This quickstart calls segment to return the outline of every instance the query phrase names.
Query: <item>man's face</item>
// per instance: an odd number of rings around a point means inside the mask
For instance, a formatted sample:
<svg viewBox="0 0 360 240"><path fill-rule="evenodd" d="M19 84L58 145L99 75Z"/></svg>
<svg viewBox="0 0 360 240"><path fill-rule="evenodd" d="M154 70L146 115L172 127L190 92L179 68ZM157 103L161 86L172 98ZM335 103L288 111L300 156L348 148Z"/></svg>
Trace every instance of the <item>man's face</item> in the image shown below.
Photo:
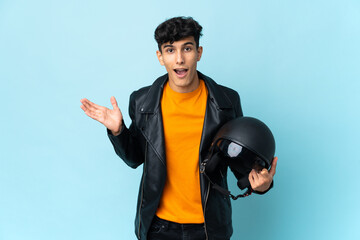
<svg viewBox="0 0 360 240"><path fill-rule="evenodd" d="M191 36L172 43L169 42L162 44L161 48L162 52L157 51L157 56L161 65L165 66L168 73L170 86L174 91L183 93L188 92L194 91L199 85L199 81L196 69L197 69L197 63L200 59L202 54L202 47L196 48L196 43L193 36Z"/></svg>

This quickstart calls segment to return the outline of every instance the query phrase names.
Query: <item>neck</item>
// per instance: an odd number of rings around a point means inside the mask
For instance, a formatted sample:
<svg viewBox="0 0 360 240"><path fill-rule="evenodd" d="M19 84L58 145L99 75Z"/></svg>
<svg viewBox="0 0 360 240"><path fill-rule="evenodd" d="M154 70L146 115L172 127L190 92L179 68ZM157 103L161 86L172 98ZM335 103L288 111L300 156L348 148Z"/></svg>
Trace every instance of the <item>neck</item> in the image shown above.
<svg viewBox="0 0 360 240"><path fill-rule="evenodd" d="M191 81L189 81L184 79L184 82L176 80L170 79L171 76L169 76L169 85L172 90L176 92L182 93L186 93L191 92L195 90L199 87L200 80L197 73L193 77Z"/></svg>

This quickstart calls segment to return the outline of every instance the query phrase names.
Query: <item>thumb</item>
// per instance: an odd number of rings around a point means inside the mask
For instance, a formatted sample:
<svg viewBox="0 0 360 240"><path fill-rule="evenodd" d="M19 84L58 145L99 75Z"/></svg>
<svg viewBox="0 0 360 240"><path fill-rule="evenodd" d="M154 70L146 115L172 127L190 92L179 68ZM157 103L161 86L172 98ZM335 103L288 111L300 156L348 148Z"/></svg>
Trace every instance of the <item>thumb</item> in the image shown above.
<svg viewBox="0 0 360 240"><path fill-rule="evenodd" d="M118 109L118 105L116 100L114 96L113 95L110 99L112 105L114 109Z"/></svg>
<svg viewBox="0 0 360 240"><path fill-rule="evenodd" d="M273 177L275 175L276 171L276 169L278 157L274 157L273 161L271 165L271 167L269 171L269 172Z"/></svg>

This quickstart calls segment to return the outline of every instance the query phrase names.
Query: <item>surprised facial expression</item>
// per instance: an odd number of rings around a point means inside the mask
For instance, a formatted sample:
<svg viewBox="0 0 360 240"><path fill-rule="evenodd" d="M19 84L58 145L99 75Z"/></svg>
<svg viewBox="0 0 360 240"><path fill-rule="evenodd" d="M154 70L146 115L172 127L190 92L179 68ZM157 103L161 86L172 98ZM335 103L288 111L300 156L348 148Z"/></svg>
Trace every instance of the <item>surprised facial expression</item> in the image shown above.
<svg viewBox="0 0 360 240"><path fill-rule="evenodd" d="M198 87L199 83L197 72L197 63L200 59L202 54L202 47L196 47L196 43L193 36L191 36L172 43L169 42L162 44L161 49L163 51L157 51L157 56L161 65L165 66L168 73L170 86L174 91L183 93L188 92L194 91Z"/></svg>

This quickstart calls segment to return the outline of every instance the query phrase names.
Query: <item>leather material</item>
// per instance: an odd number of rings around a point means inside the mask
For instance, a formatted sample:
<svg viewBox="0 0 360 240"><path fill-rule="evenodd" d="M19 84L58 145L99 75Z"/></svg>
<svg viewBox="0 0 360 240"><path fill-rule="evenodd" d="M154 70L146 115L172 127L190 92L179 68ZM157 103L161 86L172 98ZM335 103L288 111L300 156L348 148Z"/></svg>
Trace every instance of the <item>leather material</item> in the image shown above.
<svg viewBox="0 0 360 240"><path fill-rule="evenodd" d="M164 85L168 79L168 75L166 74L157 79L151 86L142 88L132 93L130 97L129 109L129 113L132 123L128 129L124 124L120 135L114 137L109 130L108 135L118 156L122 158L126 164L134 169L143 163L143 173L139 190L137 209L135 224L135 231L138 239L146 240L146 236L158 206L166 180L166 161L164 135L162 121L161 106L160 102ZM210 146L215 135L221 126L232 119L242 116L242 112L238 93L232 89L219 85L210 78L198 72L199 78L204 80L208 91L208 97L199 154L199 164L206 159ZM204 211L205 227L207 234L207 239L221 239L228 238L232 235L231 212L231 206L229 198L212 189L207 179L200 173L201 196ZM221 186L227 189L227 168L224 167L219 173L216 182Z"/></svg>

